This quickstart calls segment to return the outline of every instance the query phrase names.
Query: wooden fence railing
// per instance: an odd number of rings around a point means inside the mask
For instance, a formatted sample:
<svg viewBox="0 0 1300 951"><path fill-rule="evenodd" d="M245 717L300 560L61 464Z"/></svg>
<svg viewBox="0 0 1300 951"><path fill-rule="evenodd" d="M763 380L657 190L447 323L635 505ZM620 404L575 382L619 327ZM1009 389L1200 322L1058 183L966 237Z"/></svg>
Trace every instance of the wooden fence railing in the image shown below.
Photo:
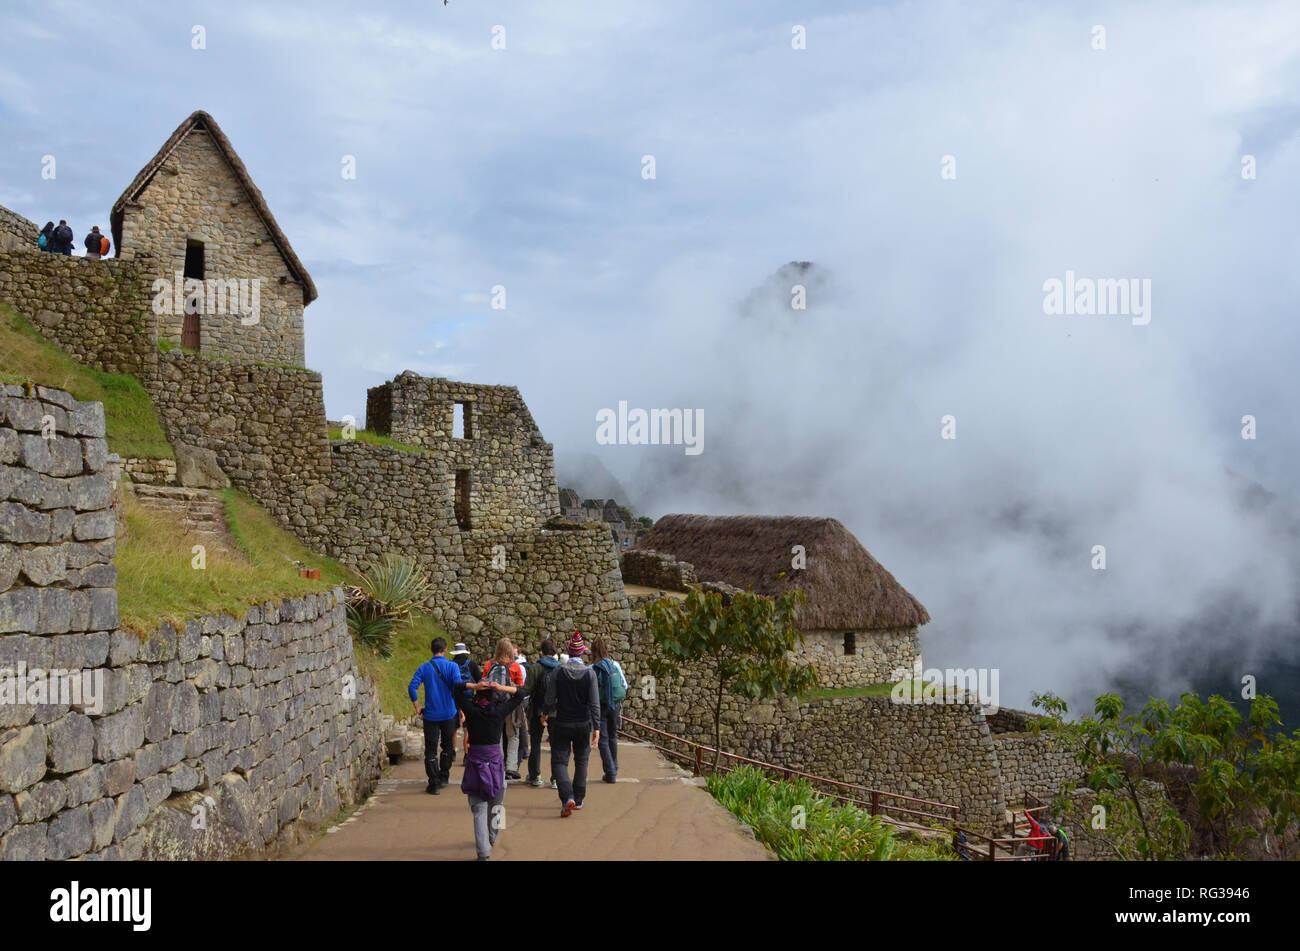
<svg viewBox="0 0 1300 951"><path fill-rule="evenodd" d="M986 861L1043 861L1055 858L1058 842L1054 837L1028 835L1029 824L1014 823L1010 837L993 837L961 826L958 821L958 807L951 804L908 796L832 779L722 751L655 728L623 716L619 733L631 740L648 743L668 759L690 767L696 777L714 770L713 761L716 752L718 773L732 772L739 765L746 765L767 773L771 781L778 782L801 778L824 791L828 798L869 810L871 814L893 825L931 834L942 831L951 836L953 848L963 858ZM1035 799L1038 804L1028 809L1029 814L1047 810L1046 805Z"/></svg>

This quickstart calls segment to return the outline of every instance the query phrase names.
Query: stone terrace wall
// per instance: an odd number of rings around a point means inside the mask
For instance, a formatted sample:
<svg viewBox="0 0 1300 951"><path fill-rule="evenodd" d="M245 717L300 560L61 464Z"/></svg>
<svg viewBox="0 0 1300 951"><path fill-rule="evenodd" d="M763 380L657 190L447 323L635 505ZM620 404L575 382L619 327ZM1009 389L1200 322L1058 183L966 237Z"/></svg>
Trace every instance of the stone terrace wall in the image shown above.
<svg viewBox="0 0 1300 951"><path fill-rule="evenodd" d="M107 644L107 633L117 624L114 514L110 482L106 470L105 420L101 403L80 403L64 392L37 386L29 397L20 386L0 385L0 634L52 635L45 649L57 660L76 654L75 643L96 638ZM0 729L13 725L13 707L0 704ZM41 435L45 418L53 419L55 429L52 439ZM0 668L20 658L0 658ZM12 653L17 640L5 644Z"/></svg>
<svg viewBox="0 0 1300 951"><path fill-rule="evenodd" d="M888 698L838 698L800 703L793 700L751 701L727 694L723 703L722 748L728 751L839 780L958 805L961 823L983 830L1006 828L998 752L978 704L931 705L894 703ZM650 672L640 659L649 656L649 631L642 614L633 614L631 654L618 658L628 672L631 689L623 707L625 715L686 738L712 745L712 693L707 672L693 670L685 676L656 682L654 699L643 699L641 678Z"/></svg>
<svg viewBox="0 0 1300 951"><path fill-rule="evenodd" d="M214 280L260 279L259 322L246 326L230 315L200 314L200 350L240 360L304 366L303 288L290 272L269 231L215 143L205 131L195 129L180 142L142 193L124 209L119 252L123 259L138 258L141 251L153 254L153 261L141 267L151 285L156 278L173 282L184 268L187 240L198 240L204 244L205 277ZM162 316L160 336L180 344L183 313Z"/></svg>
<svg viewBox="0 0 1300 951"><path fill-rule="evenodd" d="M455 586L440 602L434 613L445 625L478 651L476 658L488 655L498 636L509 636L532 658L544 636L552 636L560 647L577 629L589 640L597 635L606 638L613 653L630 650L631 614L619 569L617 553L609 534L599 527L588 529L506 533L463 533L464 560Z"/></svg>
<svg viewBox="0 0 1300 951"><path fill-rule="evenodd" d="M367 427L407 444L432 450L445 459L449 471L464 469L471 473L471 524L474 529L509 531L535 527L559 513L558 489L555 479L552 446L544 440L516 387L461 383L439 378L426 379L407 370L390 382L369 391L367 401ZM453 438L454 403L466 403L467 438Z"/></svg>
<svg viewBox="0 0 1300 951"><path fill-rule="evenodd" d="M313 529L329 505L330 454L320 375L309 371L234 364L177 351L158 354L157 375L148 387L167 438L212 450L232 484L267 508L279 521L310 545L317 539Z"/></svg>
<svg viewBox="0 0 1300 951"><path fill-rule="evenodd" d="M1083 781L1081 771L1075 760L1074 751L1062 745L1061 741L1046 733L1036 734L993 734L1002 775L1004 797L1009 804L1018 805L1024 803L1026 793L1047 801L1051 800L1067 781Z"/></svg>
<svg viewBox="0 0 1300 951"><path fill-rule="evenodd" d="M251 608L242 619L220 614L193 619L179 629L166 623L146 639L116 627L115 526L102 405L76 402L68 394L37 387L30 397L19 386L0 389L0 859L123 858L225 858L272 843L292 845L299 830L322 822L373 789L382 761L382 729L376 692L356 671L340 589ZM29 692L42 671L75 672L86 693L54 695ZM50 440L40 435L42 416L54 417L56 433ZM196 804L206 808L206 829L191 828Z"/></svg>
<svg viewBox="0 0 1300 951"><path fill-rule="evenodd" d="M81 363L115 373L129 373L146 382L152 376L157 354L156 318L151 309L151 278L144 277L144 258L134 265L114 259L97 260L25 250L0 251L0 299L12 305L18 313L32 320L40 332Z"/></svg>
<svg viewBox="0 0 1300 951"><path fill-rule="evenodd" d="M633 584L673 591L685 591L697 581L693 566L685 562L679 562L671 555L650 550L631 549L621 552L621 567L624 583Z"/></svg>

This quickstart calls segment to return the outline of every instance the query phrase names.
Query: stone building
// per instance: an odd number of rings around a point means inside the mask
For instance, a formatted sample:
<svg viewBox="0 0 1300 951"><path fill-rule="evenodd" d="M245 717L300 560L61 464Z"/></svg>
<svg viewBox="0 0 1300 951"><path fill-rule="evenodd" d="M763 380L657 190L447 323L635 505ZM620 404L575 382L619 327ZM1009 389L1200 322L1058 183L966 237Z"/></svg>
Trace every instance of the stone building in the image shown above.
<svg viewBox="0 0 1300 951"><path fill-rule="evenodd" d="M691 569L700 582L718 582L772 597L799 587L808 599L799 616L799 626L805 637L804 653L817 669L822 686L836 687L891 682L897 668L911 670L921 655L918 627L931 619L926 610L836 519L800 517L671 515L661 518L623 560L624 583L663 587L665 579L690 576Z"/></svg>
<svg viewBox="0 0 1300 951"><path fill-rule="evenodd" d="M634 544L648 530L637 521L634 515L629 517L615 499L582 499L575 490L561 487L559 497L560 513L562 517L574 521L603 523L609 530L617 547L626 548Z"/></svg>
<svg viewBox="0 0 1300 951"><path fill-rule="evenodd" d="M317 297L315 285L272 215L263 196L228 139L212 117L200 109L183 121L113 204L110 217L113 245L124 260L148 254L156 280L169 283L170 299L153 308L158 317L158 340L242 361L304 366L303 308ZM196 294L185 307L184 280L204 281L201 303ZM166 294L155 284L155 302Z"/></svg>
<svg viewBox="0 0 1300 951"><path fill-rule="evenodd" d="M462 531L478 529L513 530L533 528L560 513L551 444L545 441L516 387L456 382L441 378L425 378L407 370L390 381L367 391L366 428L408 445L430 450L446 462L457 522Z"/></svg>

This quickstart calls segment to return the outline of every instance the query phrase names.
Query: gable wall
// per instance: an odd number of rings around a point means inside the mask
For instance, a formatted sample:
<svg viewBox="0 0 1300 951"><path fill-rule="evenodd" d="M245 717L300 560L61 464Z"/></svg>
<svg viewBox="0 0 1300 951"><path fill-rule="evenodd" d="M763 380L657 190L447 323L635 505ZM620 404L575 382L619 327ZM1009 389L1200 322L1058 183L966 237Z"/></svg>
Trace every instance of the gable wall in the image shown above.
<svg viewBox="0 0 1300 951"><path fill-rule="evenodd" d="M256 323L251 316L211 313L201 314L201 351L245 361L304 366L303 308L302 287L295 280L264 223L218 147L206 132L194 129L178 145L136 199L124 208L120 255L128 259L146 251L154 254L150 277L175 283L177 272L183 272L187 239L204 242L206 278L260 280ZM159 339L181 343L183 312L160 314Z"/></svg>

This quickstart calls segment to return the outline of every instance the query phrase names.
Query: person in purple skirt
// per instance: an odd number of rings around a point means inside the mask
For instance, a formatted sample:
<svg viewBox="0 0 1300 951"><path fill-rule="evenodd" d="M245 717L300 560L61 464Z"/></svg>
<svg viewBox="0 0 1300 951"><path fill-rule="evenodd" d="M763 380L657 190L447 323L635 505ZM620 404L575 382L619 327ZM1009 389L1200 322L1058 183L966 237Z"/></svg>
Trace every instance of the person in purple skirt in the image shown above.
<svg viewBox="0 0 1300 951"><path fill-rule="evenodd" d="M467 733L466 751L461 789L467 796L473 820L478 861L488 860L500 830L504 826L505 764L501 740L506 719L528 696L522 687L483 680L470 686L473 694L458 690L455 701L465 717Z"/></svg>

